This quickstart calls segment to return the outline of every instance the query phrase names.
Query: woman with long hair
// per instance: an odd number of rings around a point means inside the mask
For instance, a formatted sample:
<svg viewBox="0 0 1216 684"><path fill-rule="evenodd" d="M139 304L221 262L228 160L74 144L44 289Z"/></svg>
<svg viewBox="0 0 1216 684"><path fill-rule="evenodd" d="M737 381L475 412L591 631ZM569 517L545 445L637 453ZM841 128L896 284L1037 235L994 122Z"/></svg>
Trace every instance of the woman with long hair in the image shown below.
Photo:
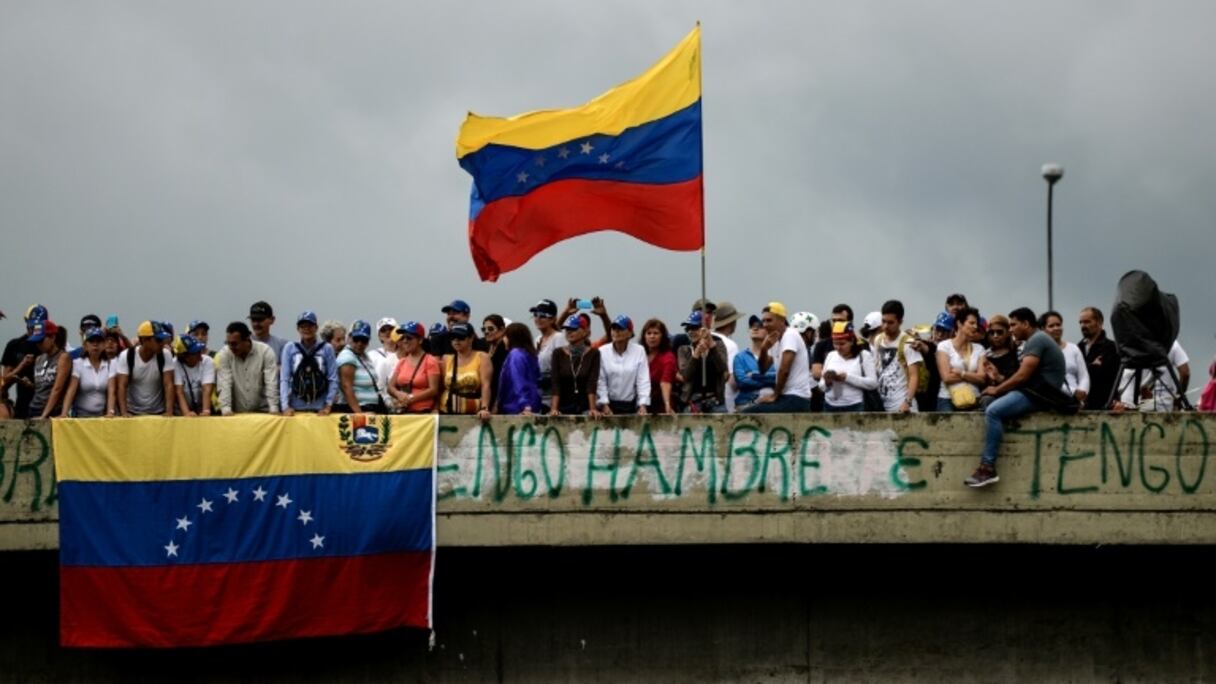
<svg viewBox="0 0 1216 684"><path fill-rule="evenodd" d="M937 344L936 361L941 377L937 406L939 412L970 410L978 407L981 388L987 380L987 375L981 366L984 350L982 346L973 342L978 329L979 312L971 307L964 307L958 311L954 318L954 333L951 339Z"/></svg>
<svg viewBox="0 0 1216 684"><path fill-rule="evenodd" d="M566 339L559 328L558 313L556 303L545 298L530 309L536 330L535 345L540 371L540 388L543 406L549 405L553 392L552 377L552 358L555 351L566 344Z"/></svg>
<svg viewBox="0 0 1216 684"><path fill-rule="evenodd" d="M423 350L422 343L427 333L424 324L409 320L394 332L399 359L389 383L389 392L395 401L396 407L402 413L425 413L434 411L439 391L441 370L437 359Z"/></svg>
<svg viewBox="0 0 1216 684"><path fill-rule="evenodd" d="M86 331L82 356L72 362L71 378L66 391L60 416L96 417L114 414L115 400L112 390L110 360L106 358L105 349L106 332L100 328L91 328Z"/></svg>
<svg viewBox="0 0 1216 684"><path fill-rule="evenodd" d="M453 353L443 356L443 387L440 406L442 412L450 414L476 415L483 421L489 420L492 406L491 393L493 378L492 362L487 353L473 349L474 329L467 323L457 323L449 329L448 336L451 342Z"/></svg>
<svg viewBox="0 0 1216 684"><path fill-rule="evenodd" d="M643 325L642 338L647 357L651 390L650 404L655 413L674 414L673 392L677 371L677 358L673 351L668 330L662 320L651 318Z"/></svg>
<svg viewBox="0 0 1216 684"><path fill-rule="evenodd" d="M505 328L504 337L508 348L508 352L501 371L497 408L499 413L511 415L531 415L542 412L543 404L539 388L540 376L539 363L531 335L526 325L519 323L511 323Z"/></svg>
<svg viewBox="0 0 1216 684"><path fill-rule="evenodd" d="M63 351L66 341L67 333L65 329L48 320L35 326L28 339L37 345L39 353L34 362L34 394L30 404L30 415L40 417L44 419L61 413L63 395L69 379L71 370L71 356Z"/></svg>
<svg viewBox="0 0 1216 684"><path fill-rule="evenodd" d="M492 365L490 395L490 404L488 408L496 405L498 395L501 370L507 355L507 345L505 339L506 320L500 314L490 314L484 318L481 330L487 347L487 354Z"/></svg>
<svg viewBox="0 0 1216 684"><path fill-rule="evenodd" d="M596 408L596 394L599 375L600 352L589 343L591 318L588 314L580 313L568 317L562 325L567 344L554 352L552 369L554 392L550 402L550 415L583 415Z"/></svg>
<svg viewBox="0 0 1216 684"><path fill-rule="evenodd" d="M825 412L862 412L865 407L865 391L878 389L878 372L872 353L862 347L851 323L837 320L833 324L832 335L833 351L829 352L824 362L822 376L820 382L825 394Z"/></svg>

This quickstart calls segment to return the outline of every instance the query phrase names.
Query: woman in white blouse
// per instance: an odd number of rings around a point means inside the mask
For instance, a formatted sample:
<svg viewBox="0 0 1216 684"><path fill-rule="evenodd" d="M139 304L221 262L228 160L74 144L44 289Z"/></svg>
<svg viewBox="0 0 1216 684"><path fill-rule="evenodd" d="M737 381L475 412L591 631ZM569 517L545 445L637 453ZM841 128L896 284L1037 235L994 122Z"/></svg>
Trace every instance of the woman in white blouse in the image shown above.
<svg viewBox="0 0 1216 684"><path fill-rule="evenodd" d="M971 307L965 307L957 312L954 318L954 338L938 344L936 356L941 382L937 404L938 412L950 412L977 408L981 389L986 381L986 374L982 364L984 350L981 345L973 342L978 331L979 312Z"/></svg>
<svg viewBox="0 0 1216 684"><path fill-rule="evenodd" d="M860 348L858 339L852 325L845 321L837 321L833 323L832 334L833 351L829 352L824 362L820 385L824 392L825 412L859 412L864 410L864 391L876 389L878 385L878 371L871 352Z"/></svg>
<svg viewBox="0 0 1216 684"><path fill-rule="evenodd" d="M85 334L84 351L81 357L72 361L70 381L65 395L61 416L94 417L114 414L115 398L111 390L112 383L111 362L105 358L105 343L106 335L103 329L95 327L87 330Z"/></svg>
<svg viewBox="0 0 1216 684"><path fill-rule="evenodd" d="M1049 311L1041 315L1039 322L1040 326L1060 347L1064 355L1066 366L1066 376L1064 390L1068 393L1074 395L1083 406L1090 389L1090 380L1084 355L1076 344L1063 340L1063 322L1062 317L1058 312Z"/></svg>

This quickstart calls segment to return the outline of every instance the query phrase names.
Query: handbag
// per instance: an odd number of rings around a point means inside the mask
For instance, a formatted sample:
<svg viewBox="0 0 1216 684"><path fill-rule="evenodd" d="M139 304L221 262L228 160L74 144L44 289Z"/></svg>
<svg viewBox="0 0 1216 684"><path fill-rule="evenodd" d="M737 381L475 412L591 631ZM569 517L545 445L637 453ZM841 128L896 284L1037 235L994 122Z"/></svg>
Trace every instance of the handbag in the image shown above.
<svg viewBox="0 0 1216 684"><path fill-rule="evenodd" d="M974 408L978 403L979 398L978 393L973 385L969 382L963 381L948 387L951 402L956 410L968 410ZM968 359L963 357L963 372L971 372L975 369L968 369ZM968 356L970 356L970 345L967 346Z"/></svg>
<svg viewBox="0 0 1216 684"><path fill-rule="evenodd" d="M885 405L878 389L865 389L863 392L863 410L867 412L885 412ZM864 350L859 350L858 357L860 371L863 378L866 377L865 370Z"/></svg>

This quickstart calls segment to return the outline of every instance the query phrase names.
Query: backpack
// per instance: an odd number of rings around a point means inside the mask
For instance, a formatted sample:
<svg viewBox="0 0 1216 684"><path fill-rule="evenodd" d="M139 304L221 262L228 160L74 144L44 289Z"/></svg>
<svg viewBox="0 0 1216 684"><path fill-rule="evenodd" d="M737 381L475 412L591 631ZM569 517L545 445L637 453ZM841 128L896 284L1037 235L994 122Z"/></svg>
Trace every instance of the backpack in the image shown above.
<svg viewBox="0 0 1216 684"><path fill-rule="evenodd" d="M930 382L930 372L927 366L930 360L923 360L918 369L918 393L924 393L929 386ZM903 333L898 341L897 352L897 358L902 365L907 369L907 361L905 353L905 347L914 339L909 334Z"/></svg>
<svg viewBox="0 0 1216 684"><path fill-rule="evenodd" d="M312 403L325 397L327 392L329 383L327 375L317 362L316 353L321 350L321 346L315 347L311 353L307 352L299 342L293 343L300 354L300 362L292 373L291 380L291 393L305 403Z"/></svg>

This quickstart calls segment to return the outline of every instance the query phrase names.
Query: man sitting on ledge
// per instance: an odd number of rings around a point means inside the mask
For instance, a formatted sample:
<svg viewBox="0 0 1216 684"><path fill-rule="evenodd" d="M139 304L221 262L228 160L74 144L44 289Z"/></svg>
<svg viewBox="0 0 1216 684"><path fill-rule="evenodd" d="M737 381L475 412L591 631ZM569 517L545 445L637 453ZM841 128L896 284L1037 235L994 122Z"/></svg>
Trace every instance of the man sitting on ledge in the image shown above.
<svg viewBox="0 0 1216 684"><path fill-rule="evenodd" d="M1010 332L1017 341L1022 342L1019 368L1013 375L998 385L986 387L982 394L999 397L985 409L986 428L985 443L979 467L964 483L971 487L982 487L1000 481L994 464L1004 435L1003 421L1016 418L1031 412L1051 408L1068 410L1066 397L1061 388L1065 379L1065 359L1059 346L1045 333L1039 330L1034 312L1024 306L1009 313Z"/></svg>

